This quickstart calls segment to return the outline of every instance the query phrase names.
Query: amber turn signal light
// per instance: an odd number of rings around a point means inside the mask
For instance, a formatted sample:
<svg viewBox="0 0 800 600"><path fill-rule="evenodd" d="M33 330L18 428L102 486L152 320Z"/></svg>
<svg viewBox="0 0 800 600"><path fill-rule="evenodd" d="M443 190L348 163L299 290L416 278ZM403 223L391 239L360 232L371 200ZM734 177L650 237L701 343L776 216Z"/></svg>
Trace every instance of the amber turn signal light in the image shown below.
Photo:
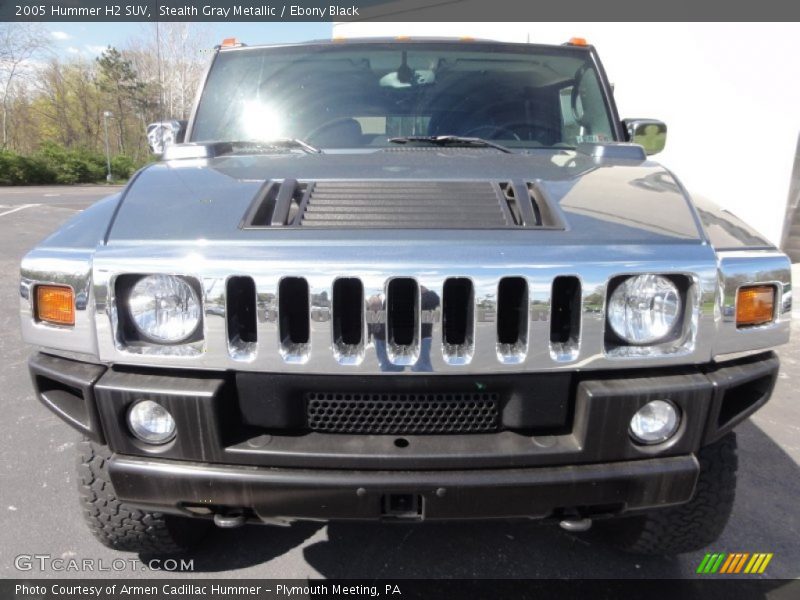
<svg viewBox="0 0 800 600"><path fill-rule="evenodd" d="M738 290L736 308L736 321L737 327L746 327L762 325L773 321L775 305L775 286L753 286L743 287Z"/></svg>
<svg viewBox="0 0 800 600"><path fill-rule="evenodd" d="M74 293L72 289L66 286L42 285L36 287L36 314L37 320L44 322L53 324L70 326L74 325L75 319L75 310Z"/></svg>

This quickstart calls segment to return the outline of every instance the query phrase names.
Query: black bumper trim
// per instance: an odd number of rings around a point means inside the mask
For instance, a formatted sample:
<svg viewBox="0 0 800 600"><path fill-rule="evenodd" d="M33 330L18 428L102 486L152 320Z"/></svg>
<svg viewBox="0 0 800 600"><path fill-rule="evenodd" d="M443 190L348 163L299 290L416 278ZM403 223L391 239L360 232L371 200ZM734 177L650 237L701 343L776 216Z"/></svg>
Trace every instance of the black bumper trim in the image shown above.
<svg viewBox="0 0 800 600"><path fill-rule="evenodd" d="M29 358L28 365L34 389L39 400L50 410L81 433L97 443L105 444L105 438L94 395L94 385L106 371L105 366L71 360L36 352Z"/></svg>
<svg viewBox="0 0 800 600"><path fill-rule="evenodd" d="M390 435L334 434L309 433L295 436L248 425L240 410L240 400L235 377L226 373L123 368L83 363L65 358L35 353L29 364L40 401L71 425L119 454L203 463L266 466L288 469L411 470L440 470L530 468L615 462L691 454L724 434L769 400L780 364L772 352L725 363L662 369L582 373L568 396L555 396L554 403L570 403L570 428L550 435L532 435L514 431L461 435L412 435L399 440ZM627 434L630 418L646 401L667 397L680 408L684 424L672 440L655 446L637 446ZM176 418L178 434L175 440L163 446L151 446L137 441L130 435L124 418L132 402L143 397L163 404ZM550 400L530 398L524 404L533 411ZM296 375L295 386L301 380L327 385L329 381ZM430 380L445 387L450 376Z"/></svg>
<svg viewBox="0 0 800 600"><path fill-rule="evenodd" d="M382 499L387 493L415 494L422 498L423 517L429 519L508 518L522 517L543 518L567 509L592 514L592 507L617 507L616 511L654 508L687 502L693 494L699 470L697 459L692 455L588 465L517 469L435 471L356 471L279 469L193 463L116 455L109 461L109 471L116 493L122 501L144 508L169 512L181 512L183 505L203 505L212 508L246 508L266 519L273 518L342 520L349 519L373 520L382 518Z"/></svg>

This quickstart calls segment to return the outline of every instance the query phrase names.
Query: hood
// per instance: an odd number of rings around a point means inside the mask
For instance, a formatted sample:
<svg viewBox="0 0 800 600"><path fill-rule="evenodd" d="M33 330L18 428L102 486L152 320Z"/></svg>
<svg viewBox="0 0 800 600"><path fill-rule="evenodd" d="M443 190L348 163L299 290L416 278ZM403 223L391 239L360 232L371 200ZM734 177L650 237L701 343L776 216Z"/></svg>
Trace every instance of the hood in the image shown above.
<svg viewBox="0 0 800 600"><path fill-rule="evenodd" d="M205 159L185 159L157 163L141 171L126 189L108 236L108 243L136 241L222 240L237 241L281 239L313 235L315 239L368 239L377 235L386 240L388 228L398 240L435 236L438 240L443 232L413 226L416 221L388 220L381 229L354 225L348 215L357 215L360 209L343 201L337 214L344 217L327 227L247 227L247 215L252 213L272 181L324 182L346 190L358 185L378 192L361 194L367 205L385 203L389 197L379 191L387 187L407 191L402 198L423 203L438 189L450 195L436 209L438 217L453 215L443 226L445 238L521 236L561 244L587 244L698 243L702 240L698 219L682 187L667 170L654 162L597 158L579 152L553 151L507 154L489 149L395 148L366 153L231 155ZM536 189L541 210L550 216L544 227L493 226L491 221L496 215L482 203L479 191L512 183ZM490 224L472 227L472 222ZM497 202L493 195L486 203Z"/></svg>

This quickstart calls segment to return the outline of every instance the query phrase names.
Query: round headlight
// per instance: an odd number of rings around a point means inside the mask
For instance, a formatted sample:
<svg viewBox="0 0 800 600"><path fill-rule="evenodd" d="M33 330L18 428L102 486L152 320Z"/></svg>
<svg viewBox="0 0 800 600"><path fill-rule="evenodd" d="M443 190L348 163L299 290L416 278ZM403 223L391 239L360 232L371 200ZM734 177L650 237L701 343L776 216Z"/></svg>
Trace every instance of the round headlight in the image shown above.
<svg viewBox="0 0 800 600"><path fill-rule="evenodd" d="M630 435L637 443L648 445L665 442L675 434L680 424L680 415L678 409L668 400L654 400L647 403L635 413L630 423Z"/></svg>
<svg viewBox="0 0 800 600"><path fill-rule="evenodd" d="M127 417L129 429L135 437L145 442L153 444L163 444L173 439L176 434L176 424L171 414L162 405L150 400L140 400L130 407Z"/></svg>
<svg viewBox="0 0 800 600"><path fill-rule="evenodd" d="M649 344L667 337L672 331L681 314L681 300L679 291L672 281L663 276L649 274L629 277L618 286L611 295L608 306L608 321L613 331L621 338L630 344Z"/></svg>
<svg viewBox="0 0 800 600"><path fill-rule="evenodd" d="M182 278L169 275L151 275L142 278L134 285L128 298L129 312L134 324L141 334L153 341L171 343L181 342L193 334L199 325L201 317L200 303L197 294L190 284Z"/></svg>

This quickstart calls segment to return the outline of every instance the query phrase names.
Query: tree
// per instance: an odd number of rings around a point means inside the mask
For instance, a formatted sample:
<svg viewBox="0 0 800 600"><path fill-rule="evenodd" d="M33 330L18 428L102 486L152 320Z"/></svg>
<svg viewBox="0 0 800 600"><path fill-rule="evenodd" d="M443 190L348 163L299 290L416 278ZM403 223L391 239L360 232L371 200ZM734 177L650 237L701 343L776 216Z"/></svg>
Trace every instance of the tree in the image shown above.
<svg viewBox="0 0 800 600"><path fill-rule="evenodd" d="M169 118L188 118L212 47L205 28L196 24L182 23L148 24L139 39L130 40L118 48L108 47L95 60L78 50L62 56L49 51L51 33L38 25L0 24L0 76L2 147L29 156L34 156L57 145L74 154L104 154L103 112L110 111L115 115L109 123L109 139L113 154L124 153L131 164L140 164L150 158L145 131L148 123Z"/></svg>
<svg viewBox="0 0 800 600"><path fill-rule="evenodd" d="M115 121L118 131L119 152L124 154L126 149L127 130L126 123L130 116L135 116L138 110L143 104L144 83L140 81L130 60L126 59L116 48L110 46L96 59L99 70L98 81L101 90L107 94L115 109Z"/></svg>
<svg viewBox="0 0 800 600"><path fill-rule="evenodd" d="M195 95L202 79L212 46L209 29L196 23L175 22L169 23L148 24L141 37L130 42L125 53L135 65L142 80L151 85L152 100L159 112L154 120L188 118L193 106Z"/></svg>
<svg viewBox="0 0 800 600"><path fill-rule="evenodd" d="M24 75L31 59L42 53L50 47L50 38L41 26L35 23L5 23L0 25L0 94L2 94L2 122L0 126L2 130L2 145L3 149L7 148L9 141L9 110L12 103L12 88L18 78Z"/></svg>

